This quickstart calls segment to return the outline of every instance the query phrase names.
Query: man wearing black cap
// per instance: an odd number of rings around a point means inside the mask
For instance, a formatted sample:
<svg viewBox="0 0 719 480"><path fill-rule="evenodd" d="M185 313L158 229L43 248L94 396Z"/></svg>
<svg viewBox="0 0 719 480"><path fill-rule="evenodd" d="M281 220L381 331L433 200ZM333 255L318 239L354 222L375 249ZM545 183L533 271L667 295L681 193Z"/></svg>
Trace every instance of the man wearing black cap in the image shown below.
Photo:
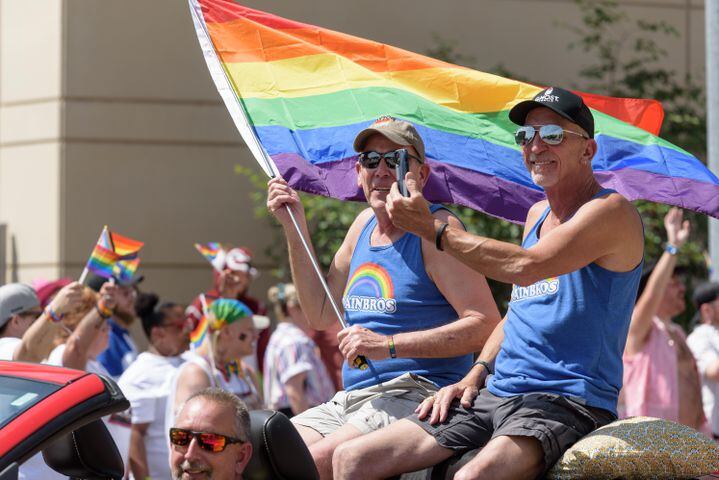
<svg viewBox="0 0 719 480"><path fill-rule="evenodd" d="M709 421L714 438L719 440L719 282L708 282L700 285L696 288L693 297L694 303L697 309L697 315L701 322L688 337L687 342L697 360L697 364L702 377L702 393L705 415Z"/></svg>
<svg viewBox="0 0 719 480"><path fill-rule="evenodd" d="M344 387L331 401L306 411L292 419L309 448L322 478L333 478L332 459L337 445L380 428L413 412L424 398L438 388L459 381L471 364L473 352L482 345L500 319L499 313L483 276L435 248L434 241L427 242L394 226L387 215L385 204L391 186L396 183L396 170L401 156L406 156L409 170L414 173L419 190L430 177L423 142L414 125L385 115L357 134L353 146L359 154L356 165L357 185L362 188L369 207L354 220L330 267L327 282L336 302L350 327L339 332L340 349L345 359L342 376ZM310 238L299 197L281 178L269 182L268 207L282 225L287 238L293 277L303 311L312 328L323 330L338 322L285 208L291 208L303 230L304 238ZM433 205L430 216L463 231L462 223L444 207ZM368 369L349 368L358 355L364 355L371 362Z"/></svg>
<svg viewBox="0 0 719 480"><path fill-rule="evenodd" d="M402 197L394 186L387 200L387 212L395 226L423 237L487 277L514 284L507 315L493 332L467 376L459 383L446 387L422 403L416 416L404 419L382 430L342 445L335 454L334 463L338 478L382 478L431 466L458 453L480 448L453 478L536 478L549 468L570 445L589 432L615 419L622 368L621 358L641 270L643 255L643 230L637 210L615 191L603 189L593 176L591 161L597 150L592 114L579 96L560 88L547 88L532 99L515 105L508 117L519 126L514 135L533 181L545 190L547 199L536 203L528 213L522 247L467 233L430 216L412 172L405 178L411 197Z"/></svg>

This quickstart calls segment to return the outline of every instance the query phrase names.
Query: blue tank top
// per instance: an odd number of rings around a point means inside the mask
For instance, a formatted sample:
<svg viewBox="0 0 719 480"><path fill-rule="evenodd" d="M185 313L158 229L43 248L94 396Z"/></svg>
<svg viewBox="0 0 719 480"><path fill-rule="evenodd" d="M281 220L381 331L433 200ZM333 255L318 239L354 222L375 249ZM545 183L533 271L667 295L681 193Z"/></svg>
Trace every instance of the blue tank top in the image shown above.
<svg viewBox="0 0 719 480"><path fill-rule="evenodd" d="M371 246L370 239L377 222L374 214L361 232L351 260L348 281L342 298L346 322L351 325L359 325L381 335L394 335L404 332L432 329L457 320L458 314L438 289L426 272L421 249L421 239L415 235L407 233L391 245ZM346 360L343 364L343 381L345 390L360 389L393 379L405 373L410 372L420 375L440 387L459 381L468 370L472 362L472 355L447 358L400 358L369 361L370 367L364 371L349 367ZM443 207L438 205L431 205L432 213Z"/></svg>
<svg viewBox="0 0 719 480"><path fill-rule="evenodd" d="M495 364L495 373L488 381L488 388L493 394L504 397L537 392L554 393L569 397L581 403L611 411L615 414L623 373L622 357L642 269L643 261L630 272L613 272L593 263L571 273L539 281L527 287L513 286L509 309L504 327L504 339ZM547 208L525 239L522 246L528 249L538 242L540 228L551 209ZM605 189L599 192L594 198L614 191Z"/></svg>

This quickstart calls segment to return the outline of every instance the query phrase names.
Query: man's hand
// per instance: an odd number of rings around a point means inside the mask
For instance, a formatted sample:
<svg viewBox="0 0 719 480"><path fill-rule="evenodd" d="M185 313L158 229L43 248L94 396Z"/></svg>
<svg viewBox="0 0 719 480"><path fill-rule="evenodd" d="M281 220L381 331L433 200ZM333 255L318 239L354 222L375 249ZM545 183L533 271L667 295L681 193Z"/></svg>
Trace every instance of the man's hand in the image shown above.
<svg viewBox="0 0 719 480"><path fill-rule="evenodd" d="M100 299L102 300L104 307L114 311L117 305L118 286L111 282L105 282L102 286L100 292Z"/></svg>
<svg viewBox="0 0 719 480"><path fill-rule="evenodd" d="M687 242L691 230L691 226L688 220L683 220L683 214L682 210L676 207L672 207L664 218L664 223L667 234L668 243L680 249Z"/></svg>
<svg viewBox="0 0 719 480"><path fill-rule="evenodd" d="M277 219L283 227L287 227L291 224L291 220L285 205L289 206L298 221L304 217L304 211L299 196L295 190L290 187L284 179L278 177L271 179L268 183L268 191L267 208Z"/></svg>
<svg viewBox="0 0 719 480"><path fill-rule="evenodd" d="M419 419L423 419L431 412L429 423L433 425L439 422L444 422L447 418L450 405L457 399L460 399L460 404L465 408L471 407L473 401L477 396L479 392L477 385L460 382L455 384L444 387L438 391L435 395L428 397L419 405L415 411Z"/></svg>
<svg viewBox="0 0 719 480"><path fill-rule="evenodd" d="M61 289L50 303L50 307L56 314L61 315L69 312L73 306L81 301L84 288L86 288L78 282L72 282Z"/></svg>
<svg viewBox="0 0 719 480"><path fill-rule="evenodd" d="M385 203L386 210L393 224L397 227L403 230L417 235L429 241L434 241L434 218L429 210L428 203L422 194L418 187L415 175L410 171L406 176L405 181L410 197L405 197L399 192L397 182L393 183Z"/></svg>
<svg viewBox="0 0 719 480"><path fill-rule="evenodd" d="M337 335L339 342L339 349L351 366L356 357L362 355L370 359L384 359L390 357L388 339L386 336L375 333L368 329L354 325L340 331Z"/></svg>

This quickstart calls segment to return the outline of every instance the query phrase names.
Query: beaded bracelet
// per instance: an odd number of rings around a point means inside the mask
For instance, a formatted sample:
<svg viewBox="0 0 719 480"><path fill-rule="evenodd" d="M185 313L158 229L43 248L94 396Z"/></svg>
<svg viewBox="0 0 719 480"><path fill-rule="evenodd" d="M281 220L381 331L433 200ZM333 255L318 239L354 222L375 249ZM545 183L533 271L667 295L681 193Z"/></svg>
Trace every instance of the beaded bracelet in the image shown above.
<svg viewBox="0 0 719 480"><path fill-rule="evenodd" d="M113 310L105 306L104 302L101 300L99 300L96 305L95 307L98 313L102 318L107 319L113 316Z"/></svg>
<svg viewBox="0 0 719 480"><path fill-rule="evenodd" d="M50 306L47 306L44 312L48 319L51 323L60 323L62 320L64 316L63 314L59 314L53 310Z"/></svg>

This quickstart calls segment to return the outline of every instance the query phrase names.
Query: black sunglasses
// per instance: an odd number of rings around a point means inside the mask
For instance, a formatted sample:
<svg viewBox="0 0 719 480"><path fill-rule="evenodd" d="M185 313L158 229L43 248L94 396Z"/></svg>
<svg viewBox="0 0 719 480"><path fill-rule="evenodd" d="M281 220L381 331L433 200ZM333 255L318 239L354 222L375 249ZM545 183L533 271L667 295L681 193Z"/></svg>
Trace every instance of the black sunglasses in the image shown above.
<svg viewBox="0 0 719 480"><path fill-rule="evenodd" d="M378 167L381 160L384 159L384 160L389 169L395 169L399 164L403 156L416 159L417 161L421 163L421 159L409 153L406 149L403 148L384 153L374 152L376 151L362 152L358 155L358 161L364 168L373 169Z"/></svg>
<svg viewBox="0 0 719 480"><path fill-rule="evenodd" d="M245 443L243 440L215 433L201 432L197 432L185 429L177 428L170 428L169 434L170 438L170 443L174 445L183 447L188 446L193 438L197 439L197 444L204 450L215 453L223 452L228 444L240 444Z"/></svg>
<svg viewBox="0 0 719 480"><path fill-rule="evenodd" d="M580 136L585 139L590 138L581 133L563 129L560 125L548 124L549 125L535 126L523 126L518 128L515 133L515 142L522 147L532 142L537 131L541 140L546 144L554 146L558 145L563 141L564 133L568 133Z"/></svg>

